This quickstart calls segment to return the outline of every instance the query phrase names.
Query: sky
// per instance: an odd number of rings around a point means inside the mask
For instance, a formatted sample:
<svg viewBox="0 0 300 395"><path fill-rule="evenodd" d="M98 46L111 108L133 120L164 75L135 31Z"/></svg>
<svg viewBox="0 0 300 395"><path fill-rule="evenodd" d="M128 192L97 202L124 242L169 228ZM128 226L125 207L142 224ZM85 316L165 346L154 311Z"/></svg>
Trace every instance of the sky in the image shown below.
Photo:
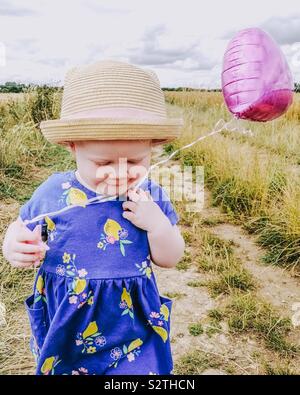
<svg viewBox="0 0 300 395"><path fill-rule="evenodd" d="M106 59L125 61L156 72L162 87L173 87L184 86L198 88L219 88L221 84L221 76L223 56L229 42L239 30L251 27L259 27L266 31L277 41L285 55L290 66L295 82L300 82L300 0L287 0L281 1L263 0L210 0L206 1L196 0L77 0L0 0L0 82L13 81L28 83L45 83L63 86L64 75L69 68Z"/></svg>

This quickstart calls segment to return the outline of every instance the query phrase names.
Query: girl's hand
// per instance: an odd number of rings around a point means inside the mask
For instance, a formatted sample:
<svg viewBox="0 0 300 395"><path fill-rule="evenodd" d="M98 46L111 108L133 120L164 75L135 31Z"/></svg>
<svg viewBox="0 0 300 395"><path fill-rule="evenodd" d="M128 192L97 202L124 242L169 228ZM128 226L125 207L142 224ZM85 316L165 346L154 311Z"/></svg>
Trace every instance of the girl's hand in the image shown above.
<svg viewBox="0 0 300 395"><path fill-rule="evenodd" d="M149 192L144 190L140 189L128 190L128 196L131 201L126 201L122 204L123 210L127 209L131 211L124 211L122 216L127 219L131 222L136 226L140 228L149 232L153 231L158 227L164 226L169 224L169 221L156 202L154 202Z"/></svg>
<svg viewBox="0 0 300 395"><path fill-rule="evenodd" d="M40 260L44 258L46 250L50 248L42 241L41 234L41 225L37 225L33 231L29 230L19 217L16 221L10 224L7 230L2 247L3 254L13 267L23 267L23 268L32 266L36 267L40 264Z"/></svg>

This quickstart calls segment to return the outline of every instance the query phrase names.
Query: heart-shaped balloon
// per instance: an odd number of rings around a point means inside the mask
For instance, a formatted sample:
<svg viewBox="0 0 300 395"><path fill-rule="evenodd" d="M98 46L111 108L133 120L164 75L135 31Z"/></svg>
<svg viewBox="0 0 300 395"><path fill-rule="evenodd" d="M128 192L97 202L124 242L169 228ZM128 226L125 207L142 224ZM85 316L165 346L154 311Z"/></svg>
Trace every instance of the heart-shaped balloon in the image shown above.
<svg viewBox="0 0 300 395"><path fill-rule="evenodd" d="M228 109L238 118L263 122L272 120L284 114L292 103L293 99L293 91L294 85L292 75L285 57L280 48L268 34L259 28L251 28L240 31L230 42L224 56L222 76L222 90Z"/></svg>

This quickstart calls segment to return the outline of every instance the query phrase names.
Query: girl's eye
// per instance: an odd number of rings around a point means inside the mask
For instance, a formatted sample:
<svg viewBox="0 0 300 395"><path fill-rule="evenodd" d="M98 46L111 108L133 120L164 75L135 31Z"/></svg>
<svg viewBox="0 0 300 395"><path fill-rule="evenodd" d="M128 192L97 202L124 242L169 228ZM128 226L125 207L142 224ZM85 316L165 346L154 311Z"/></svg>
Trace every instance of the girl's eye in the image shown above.
<svg viewBox="0 0 300 395"><path fill-rule="evenodd" d="M110 164L110 162L105 162L99 163L101 162L96 162L94 163L98 166L104 166Z"/></svg>
<svg viewBox="0 0 300 395"><path fill-rule="evenodd" d="M94 163L98 166L105 166L110 164L112 162L107 161L109 162L96 162ZM140 162L140 160L131 160L133 161L128 161L128 163L132 164L136 164Z"/></svg>

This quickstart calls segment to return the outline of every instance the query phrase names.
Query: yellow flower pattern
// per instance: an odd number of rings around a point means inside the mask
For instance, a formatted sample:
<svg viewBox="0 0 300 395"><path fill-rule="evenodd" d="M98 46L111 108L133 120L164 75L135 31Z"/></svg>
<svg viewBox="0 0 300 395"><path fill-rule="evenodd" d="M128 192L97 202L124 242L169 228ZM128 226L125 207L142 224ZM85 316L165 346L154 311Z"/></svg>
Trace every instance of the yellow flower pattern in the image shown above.
<svg viewBox="0 0 300 395"><path fill-rule="evenodd" d="M78 205L84 207L86 207L86 202L88 199L86 193L81 190L77 188L72 187L70 183L63 183L61 188L65 189L61 196L59 200L60 203L68 205L68 206L73 205Z"/></svg>
<svg viewBox="0 0 300 395"><path fill-rule="evenodd" d="M140 338L136 338L138 339L132 341L127 347L125 343L122 348L116 347L111 350L110 353L111 358L115 361L108 366L116 368L117 367L120 360L126 357L129 362L132 362L140 355L141 351L140 347L143 343L143 342Z"/></svg>
<svg viewBox="0 0 300 395"><path fill-rule="evenodd" d="M131 296L129 292L128 292L126 288L123 288L123 291L121 297L120 308L124 310L121 315L127 315L127 314L133 319L134 319L133 306Z"/></svg>
<svg viewBox="0 0 300 395"><path fill-rule="evenodd" d="M66 253L66 251L63 256L63 263L69 263L71 259L71 255Z"/></svg>
<svg viewBox="0 0 300 395"><path fill-rule="evenodd" d="M65 265L57 265L56 272L58 275L65 276L72 278L72 281L68 283L68 287L69 303L77 306L77 308L81 308L87 301L90 306L93 304L93 291L91 290L87 293L86 289L87 287L87 282L85 278L88 273L84 268L78 270L75 264L76 254L72 254L65 252L63 253L62 260Z"/></svg>
<svg viewBox="0 0 300 395"><path fill-rule="evenodd" d="M47 303L45 291L44 285L45 287L43 276L41 275L39 275L36 282L35 293L34 303L36 303L40 301L41 300Z"/></svg>
<svg viewBox="0 0 300 395"><path fill-rule="evenodd" d="M152 270L150 260L150 255L148 255L145 261L144 261L140 264L135 264L135 265L141 273L145 274L146 275L148 279L150 279L152 274Z"/></svg>
<svg viewBox="0 0 300 395"><path fill-rule="evenodd" d="M160 311L159 312L153 311L150 313L150 319L148 319L148 322L156 333L161 337L164 343L167 341L168 337L168 329L164 328L163 326L167 327L167 325L169 318L170 313L169 309L166 304L162 304L160 307Z"/></svg>
<svg viewBox="0 0 300 395"><path fill-rule="evenodd" d="M122 228L118 222L112 219L108 218L104 225L103 230L104 233L101 233L100 240L97 244L97 247L102 250L105 251L108 245L119 245L120 249L122 255L125 256L125 249L124 245L132 244L133 242L127 239L128 231L124 228Z"/></svg>
<svg viewBox="0 0 300 395"><path fill-rule="evenodd" d="M55 371L55 369L54 368L62 361L58 359L58 356L52 356L47 358L46 358L41 368L41 371L43 375L54 375Z"/></svg>
<svg viewBox="0 0 300 395"><path fill-rule="evenodd" d="M47 228L48 236L50 241L53 241L57 232L56 231L56 226L53 220L48 216L46 216L45 219L46 225L47 223Z"/></svg>
<svg viewBox="0 0 300 395"><path fill-rule="evenodd" d="M106 343L106 338L99 331L96 321L94 321L89 323L89 324L86 328L82 333L77 333L76 340L76 345L79 346L83 346L82 353L92 354L97 352L97 348L103 347Z"/></svg>

